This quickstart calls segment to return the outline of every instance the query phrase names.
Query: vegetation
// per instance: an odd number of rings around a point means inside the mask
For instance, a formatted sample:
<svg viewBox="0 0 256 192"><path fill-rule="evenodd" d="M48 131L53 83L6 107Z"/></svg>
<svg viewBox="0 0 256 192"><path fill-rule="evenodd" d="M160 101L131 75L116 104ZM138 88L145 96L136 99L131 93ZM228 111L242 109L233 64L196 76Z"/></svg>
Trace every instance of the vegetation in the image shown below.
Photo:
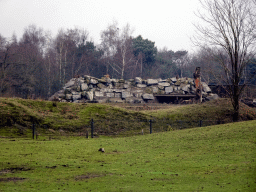
<svg viewBox="0 0 256 192"><path fill-rule="evenodd" d="M254 12L255 8L253 2L249 0L207 0L205 1L201 1L202 6L207 13L208 14L199 14L199 18L205 23L197 26L198 35L196 39L196 43L207 51L212 59L209 60L216 60L221 67L221 73L214 74L219 83L226 86L226 90L232 103L234 109L233 120L238 122L240 107L239 102L246 85L256 75L255 71L246 77L249 81L247 82L243 82L244 74L248 65L254 61L256 40L255 36L256 32L255 24L256 18Z"/></svg>
<svg viewBox="0 0 256 192"><path fill-rule="evenodd" d="M91 119L94 120L95 135L130 135L141 134L143 128L144 133L149 133L149 120L152 120L152 124L153 132L166 131L183 128L198 127L200 120L203 120L202 126L220 123L225 123L232 122L232 105L228 99L221 99L201 104L183 105L148 104L141 105L117 104L81 104L54 102L49 101L14 98L0 98L0 115L1 119L0 124L0 131L6 135L26 135L27 131L31 129L33 123L36 124L37 130L41 133L50 133L49 129L57 131L72 132L75 134L90 132L91 128ZM241 103L242 109L240 116L240 120L252 120L256 119L256 110Z"/></svg>
<svg viewBox="0 0 256 192"><path fill-rule="evenodd" d="M60 140L53 139L49 141L46 137L41 137L37 140L18 138L0 138L1 145L0 152L0 191L95 191L255 191L256 187L255 181L256 159L255 148L256 140L256 120L236 123L190 129L121 138L107 138L103 137L92 139L65 137ZM105 148L105 153L100 152L98 148Z"/></svg>

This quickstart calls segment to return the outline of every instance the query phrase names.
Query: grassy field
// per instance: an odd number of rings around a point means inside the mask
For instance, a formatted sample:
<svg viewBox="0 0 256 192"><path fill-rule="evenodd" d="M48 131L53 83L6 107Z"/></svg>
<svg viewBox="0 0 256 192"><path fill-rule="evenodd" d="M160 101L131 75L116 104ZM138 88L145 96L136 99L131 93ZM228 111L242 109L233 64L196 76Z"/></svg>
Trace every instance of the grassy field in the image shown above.
<svg viewBox="0 0 256 192"><path fill-rule="evenodd" d="M153 119L153 131L163 131L180 128L179 121L183 121L183 126L193 127L197 127L200 120L216 122L218 121L226 123L232 122L232 115L233 111L231 103L228 99L221 99L201 104L183 105L145 104L141 105L121 104L84 104L64 103L36 100L27 100L16 98L0 98L0 135L27 135L27 129L32 127L33 121L41 131L46 133L49 128L56 131L61 130L67 132L83 132L90 131L90 121L94 118L97 135L135 135L140 133L143 128L145 133L149 132L149 119ZM256 108L251 108L241 103L241 108L240 119L245 121L248 120L256 120Z"/></svg>
<svg viewBox="0 0 256 192"><path fill-rule="evenodd" d="M256 120L244 122L174 131L129 137L117 138L101 137L87 140L83 137L63 137L59 140L55 139L49 140L43 136L36 140L25 138L0 138L0 191L215 191L256 191ZM105 154L97 150L103 146Z"/></svg>

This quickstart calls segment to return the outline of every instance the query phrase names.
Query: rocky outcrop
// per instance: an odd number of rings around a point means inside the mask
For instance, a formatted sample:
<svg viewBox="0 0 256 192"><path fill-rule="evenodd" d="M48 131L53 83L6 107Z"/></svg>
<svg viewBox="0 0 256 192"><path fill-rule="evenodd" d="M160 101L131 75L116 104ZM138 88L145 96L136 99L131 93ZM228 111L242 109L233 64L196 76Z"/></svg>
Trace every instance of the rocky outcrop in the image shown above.
<svg viewBox="0 0 256 192"><path fill-rule="evenodd" d="M151 101L155 101L155 96L160 95L195 95L195 90L194 80L190 78L179 78L157 79L150 79L144 80L138 76L134 79L125 80L121 79L111 79L107 77L103 77L100 79L93 77L85 75L86 76L71 79L70 81L66 83L62 90L59 91L49 98L49 100L58 100L64 102L72 102L77 103L92 102L107 103L105 102L126 103L142 103ZM211 93L211 90L206 83L202 82L203 96L205 98L209 97L208 100L216 99L218 96Z"/></svg>

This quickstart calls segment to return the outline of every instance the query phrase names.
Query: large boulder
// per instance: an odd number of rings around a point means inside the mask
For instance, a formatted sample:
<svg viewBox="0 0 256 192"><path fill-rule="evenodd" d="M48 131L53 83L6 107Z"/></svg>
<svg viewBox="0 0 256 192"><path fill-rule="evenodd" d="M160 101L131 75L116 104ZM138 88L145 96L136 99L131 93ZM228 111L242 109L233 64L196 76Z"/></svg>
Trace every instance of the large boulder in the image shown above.
<svg viewBox="0 0 256 192"><path fill-rule="evenodd" d="M158 87L154 86L152 87L152 91L154 94L158 93L159 89Z"/></svg>
<svg viewBox="0 0 256 192"><path fill-rule="evenodd" d="M177 81L177 78L175 76L174 78L170 78L170 80L174 83L178 82Z"/></svg>
<svg viewBox="0 0 256 192"><path fill-rule="evenodd" d="M94 94L92 90L91 91L87 91L86 94L85 94L88 100L93 101L94 97Z"/></svg>
<svg viewBox="0 0 256 192"><path fill-rule="evenodd" d="M92 78L91 80L90 78L90 83L94 85L98 84L98 81L96 79Z"/></svg>
<svg viewBox="0 0 256 192"><path fill-rule="evenodd" d="M206 97L206 101L207 99L209 101L218 99L220 97L216 94L208 94L210 95Z"/></svg>
<svg viewBox="0 0 256 192"><path fill-rule="evenodd" d="M81 87L81 91L84 91L88 89L88 84L86 83L82 83L80 87Z"/></svg>
<svg viewBox="0 0 256 192"><path fill-rule="evenodd" d="M158 83L159 86L166 87L170 86L170 83L164 82L160 83Z"/></svg>
<svg viewBox="0 0 256 192"><path fill-rule="evenodd" d="M148 86L145 84L137 84L138 89L139 88L144 88Z"/></svg>
<svg viewBox="0 0 256 192"><path fill-rule="evenodd" d="M67 88L74 86L76 82L76 80L74 78L72 79L64 85L64 89Z"/></svg>
<svg viewBox="0 0 256 192"><path fill-rule="evenodd" d="M202 86L204 92L209 93L211 93L211 89L209 87L205 82L201 82Z"/></svg>
<svg viewBox="0 0 256 192"><path fill-rule="evenodd" d="M154 79L148 79L147 81L147 85L150 85L148 86L153 85L157 85L158 84L158 80Z"/></svg>
<svg viewBox="0 0 256 192"><path fill-rule="evenodd" d="M165 87L165 94L169 94L173 92L173 87L171 86L167 87Z"/></svg>
<svg viewBox="0 0 256 192"><path fill-rule="evenodd" d="M104 97L104 93L100 91L95 91L95 96L98 97Z"/></svg>
<svg viewBox="0 0 256 192"><path fill-rule="evenodd" d="M76 94L72 94L72 98L73 102L77 100L80 100L81 98L81 93L74 93Z"/></svg>
<svg viewBox="0 0 256 192"><path fill-rule="evenodd" d="M66 100L71 100L72 98L72 94L66 94L65 97Z"/></svg>
<svg viewBox="0 0 256 192"><path fill-rule="evenodd" d="M138 84L142 84L142 80L141 77L135 77L135 83Z"/></svg>
<svg viewBox="0 0 256 192"><path fill-rule="evenodd" d="M112 93L106 93L106 97L110 97L111 98L115 97L115 93L111 92Z"/></svg>
<svg viewBox="0 0 256 192"><path fill-rule="evenodd" d="M124 99L130 97L131 97L131 93L126 91L123 91L122 93L122 97L121 95L122 99Z"/></svg>
<svg viewBox="0 0 256 192"><path fill-rule="evenodd" d="M187 94L190 90L190 85L188 84L184 85L184 83L181 87L181 90L185 91Z"/></svg>
<svg viewBox="0 0 256 192"><path fill-rule="evenodd" d="M143 94L142 97L144 100L154 100L154 98L153 94Z"/></svg>

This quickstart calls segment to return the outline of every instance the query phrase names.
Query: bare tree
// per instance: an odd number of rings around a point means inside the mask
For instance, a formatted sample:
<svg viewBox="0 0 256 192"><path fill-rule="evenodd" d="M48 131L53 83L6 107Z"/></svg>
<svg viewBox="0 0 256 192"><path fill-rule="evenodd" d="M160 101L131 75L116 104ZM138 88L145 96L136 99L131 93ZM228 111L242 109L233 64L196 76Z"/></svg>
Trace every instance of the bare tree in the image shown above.
<svg viewBox="0 0 256 192"><path fill-rule="evenodd" d="M223 85L223 81L224 81L234 109L233 120L238 122L239 118L239 101L243 91L244 87L240 85L242 81L244 69L251 60L255 54L255 46L256 40L255 36L256 32L256 20L253 12L255 8L251 0L206 0L201 2L206 14L200 13L197 16L203 21L205 25L196 25L198 34L194 40L197 45L203 48L210 47L209 52L213 58L219 62L225 75L225 78L220 80Z"/></svg>
<svg viewBox="0 0 256 192"><path fill-rule="evenodd" d="M105 53L103 57L107 58L107 67L111 67L118 75L119 77L123 79L125 74L125 70L128 66L129 64L133 64L133 58L134 56L132 48L132 38L131 36L133 32L129 24L126 24L126 26L119 30L117 22L112 23L114 24L108 26L108 28L104 31L102 31L101 36L102 41L101 46Z"/></svg>
<svg viewBox="0 0 256 192"><path fill-rule="evenodd" d="M15 51L14 50L13 42L9 41L5 38L0 35L0 95L2 96L4 92L7 92L8 88L9 90L11 86L11 82L10 75L9 76L11 65L13 65L15 63L13 59L14 59L13 56Z"/></svg>
<svg viewBox="0 0 256 192"><path fill-rule="evenodd" d="M82 44L87 40L88 36L88 32L85 30L77 28L74 29L60 30L55 40L56 59L58 67L59 67L59 82L62 87L68 77L68 74L71 74L71 77L74 77L79 71L82 67L82 64L84 64L84 62L76 62L76 58L77 53L76 53L78 46ZM69 72L66 71L68 68Z"/></svg>

